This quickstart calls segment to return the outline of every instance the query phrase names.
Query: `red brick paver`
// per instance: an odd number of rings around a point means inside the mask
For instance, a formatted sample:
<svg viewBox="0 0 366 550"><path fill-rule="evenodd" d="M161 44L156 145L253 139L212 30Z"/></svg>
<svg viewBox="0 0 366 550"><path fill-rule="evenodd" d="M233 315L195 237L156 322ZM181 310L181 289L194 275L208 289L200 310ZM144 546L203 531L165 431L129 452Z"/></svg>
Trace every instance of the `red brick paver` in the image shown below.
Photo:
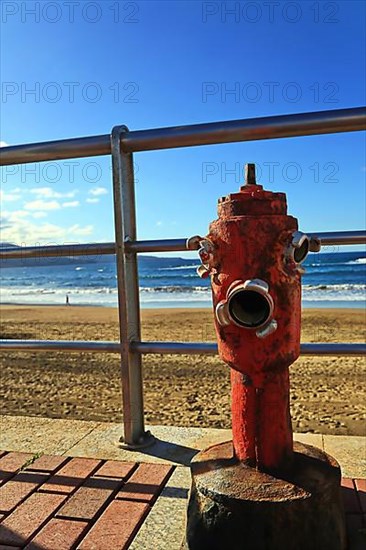
<svg viewBox="0 0 366 550"><path fill-rule="evenodd" d="M32 464L27 467L27 470L31 470L54 473L62 464L64 464L67 458L63 456L57 456L43 455L35 460Z"/></svg>
<svg viewBox="0 0 366 550"><path fill-rule="evenodd" d="M15 510L9 516L4 519L0 525L0 543L4 544L17 545L23 546L28 540L37 530L53 513L63 501L65 499L65 495L40 493L34 493Z"/></svg>
<svg viewBox="0 0 366 550"><path fill-rule="evenodd" d="M128 477L132 471L136 468L136 463L115 461L108 461L104 464L95 472L94 476L99 477L99 476L106 477L120 478L124 479Z"/></svg>
<svg viewBox="0 0 366 550"><path fill-rule="evenodd" d="M101 464L101 460L77 458L73 458L53 476L50 479L47 483L42 486L42 490L53 492L69 493L82 484L85 478L89 475Z"/></svg>
<svg viewBox="0 0 366 550"><path fill-rule="evenodd" d="M4 484L0 487L0 512L9 512L22 501L39 486L48 479L49 475L48 473L41 473L22 471L17 474L9 481Z"/></svg>
<svg viewBox="0 0 366 550"><path fill-rule="evenodd" d="M0 458L0 483L7 480L13 476L27 461L33 457L32 453L11 452Z"/></svg>
<svg viewBox="0 0 366 550"><path fill-rule="evenodd" d="M112 495L112 494L118 490L122 483L122 480L109 479L103 478L89 478L82 487L81 487L68 499L66 503L57 514L58 517L65 517L75 519L82 519L91 520L98 512Z"/></svg>
<svg viewBox="0 0 366 550"><path fill-rule="evenodd" d="M51 519L46 525L26 547L26 550L47 550L57 550L55 549L70 550L75 544L84 530L89 525L85 522L66 520L67 519Z"/></svg>
<svg viewBox="0 0 366 550"><path fill-rule="evenodd" d="M81 550L97 550L126 549L137 532L145 516L149 510L148 504L141 502L132 502L120 500L114 500L108 507L78 547Z"/></svg>
<svg viewBox="0 0 366 550"><path fill-rule="evenodd" d="M139 465L138 469L133 474L118 494L116 498L148 502L151 503L161 490L173 470L172 466L159 464L150 464L144 463Z"/></svg>

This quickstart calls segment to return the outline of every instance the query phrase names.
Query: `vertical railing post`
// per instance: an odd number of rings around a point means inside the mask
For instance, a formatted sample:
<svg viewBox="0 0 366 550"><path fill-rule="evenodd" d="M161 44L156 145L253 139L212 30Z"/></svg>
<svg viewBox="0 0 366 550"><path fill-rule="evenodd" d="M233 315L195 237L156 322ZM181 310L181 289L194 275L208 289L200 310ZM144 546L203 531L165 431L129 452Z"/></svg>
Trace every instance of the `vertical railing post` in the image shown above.
<svg viewBox="0 0 366 550"><path fill-rule="evenodd" d="M131 449L146 446L152 442L153 438L149 432L145 432L144 419L142 369L142 361L140 353L130 348L130 341L141 341L140 320L139 293L137 259L136 253L130 252L126 254L125 243L130 240L136 240L136 221L133 158L131 153L123 152L121 146L121 138L129 129L125 126L119 126L112 129L111 142L113 177L114 211L117 271L121 358L121 366L124 436L120 441L124 446Z"/></svg>

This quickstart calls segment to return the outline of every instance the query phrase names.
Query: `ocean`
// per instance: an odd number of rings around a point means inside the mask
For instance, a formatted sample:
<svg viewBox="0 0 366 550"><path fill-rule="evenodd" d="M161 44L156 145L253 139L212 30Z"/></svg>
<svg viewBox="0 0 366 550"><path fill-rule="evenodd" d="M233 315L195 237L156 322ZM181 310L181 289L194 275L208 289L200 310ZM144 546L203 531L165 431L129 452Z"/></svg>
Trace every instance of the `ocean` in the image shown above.
<svg viewBox="0 0 366 550"><path fill-rule="evenodd" d="M22 260L15 264L13 260L3 260L1 267L1 281L0 294L2 303L58 305L65 304L68 295L70 305L117 306L117 299L115 258L111 256L101 256L90 260L84 257L42 259ZM327 253L309 254L304 264L306 271L302 278L303 286L303 307L364 307L366 296L366 255L361 252L333 252ZM196 273L196 268L199 264L198 259L190 259L178 257L157 257L140 255L139 262L140 301L142 308L161 307L211 307L211 297L209 280L200 279Z"/></svg>

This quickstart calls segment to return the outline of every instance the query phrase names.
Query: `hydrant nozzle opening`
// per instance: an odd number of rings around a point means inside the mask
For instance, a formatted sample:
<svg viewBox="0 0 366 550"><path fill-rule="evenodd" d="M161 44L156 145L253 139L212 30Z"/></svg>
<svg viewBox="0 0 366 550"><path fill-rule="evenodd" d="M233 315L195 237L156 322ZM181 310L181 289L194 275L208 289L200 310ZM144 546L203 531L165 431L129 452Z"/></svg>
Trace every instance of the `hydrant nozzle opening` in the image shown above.
<svg viewBox="0 0 366 550"><path fill-rule="evenodd" d="M229 288L226 299L221 301L216 308L216 316L220 325L225 326L232 324L248 329L256 329L267 326L271 322L274 306L273 300L268 291L268 286L266 282L258 279L243 281L237 281Z"/></svg>
<svg viewBox="0 0 366 550"><path fill-rule="evenodd" d="M296 263L300 263L304 261L309 251L310 245L309 239L306 237L300 245L299 247L294 249L294 260Z"/></svg>
<svg viewBox="0 0 366 550"><path fill-rule="evenodd" d="M306 234L299 231L295 231L292 236L292 240L290 245L287 251L287 257L293 260L297 264L301 264L305 259L310 251L319 250L320 248L319 244L314 241L313 244L311 240Z"/></svg>
<svg viewBox="0 0 366 550"><path fill-rule="evenodd" d="M271 306L267 298L262 294L254 290L243 289L235 293L232 297L228 299L228 307L230 315L237 324L246 328L257 328L264 325L269 319L271 315Z"/></svg>

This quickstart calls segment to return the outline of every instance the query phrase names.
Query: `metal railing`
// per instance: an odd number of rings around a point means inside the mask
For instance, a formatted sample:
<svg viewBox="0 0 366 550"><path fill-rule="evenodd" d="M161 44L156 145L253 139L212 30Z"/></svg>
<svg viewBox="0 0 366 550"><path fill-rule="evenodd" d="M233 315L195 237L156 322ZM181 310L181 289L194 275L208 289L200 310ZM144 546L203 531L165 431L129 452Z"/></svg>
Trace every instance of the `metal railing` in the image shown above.
<svg viewBox="0 0 366 550"><path fill-rule="evenodd" d="M0 260L20 258L106 254L116 254L117 267L118 301L120 335L120 342L45 341L31 340L0 340L0 350L96 352L120 354L123 404L124 442L132 448L143 443L146 436L144 426L142 370L141 358L142 354L217 354L216 343L141 342L140 313L137 263L137 253L179 251L187 250L186 239L174 239L143 241L136 240L136 222L134 189L133 152L214 144L366 130L366 108L356 108L268 117L137 131L130 131L124 126L116 126L110 135L105 135L7 147L0 150L0 165L6 165L112 154L115 231L115 242L72 245L11 248L0 250ZM347 344L303 343L300 350L302 355L365 355L366 344ZM366 244L366 231L313 233L324 245Z"/></svg>
<svg viewBox="0 0 366 550"><path fill-rule="evenodd" d="M217 144L322 134L365 130L365 107L354 108L266 117L210 123L135 131L124 131L121 136L121 147L124 152L134 152L203 145ZM10 165L14 164L106 155L112 152L110 134L102 135L7 147L2 152L2 158L1 165Z"/></svg>
<svg viewBox="0 0 366 550"><path fill-rule="evenodd" d="M79 244L25 247L19 248L0 248L0 259L19 259L49 257L69 257L91 255L110 255L116 253L116 246L114 242L102 243ZM187 251L187 242L188 238L183 239L169 239L145 241L141 240L130 241L125 243L125 249L127 253L168 252ZM364 244L366 240L366 231L344 231L342 232L330 232L306 233L311 238L317 238L321 243L321 245L349 245Z"/></svg>
<svg viewBox="0 0 366 550"><path fill-rule="evenodd" d="M120 353L120 343L108 341L72 341L50 340L46 341L30 340L5 339L1 341L1 349L11 351L19 350L24 351L56 351L85 352L110 353ZM200 343L192 342L185 342L133 341L130 345L133 350L142 354L173 354L182 355L186 354L197 355L216 355L218 352L217 344L209 342ZM336 344L324 343L304 343L300 345L300 354L309 356L318 355L327 356L332 355L343 356L347 355L358 356L366 354L366 344L360 343L347 344L343 343Z"/></svg>

